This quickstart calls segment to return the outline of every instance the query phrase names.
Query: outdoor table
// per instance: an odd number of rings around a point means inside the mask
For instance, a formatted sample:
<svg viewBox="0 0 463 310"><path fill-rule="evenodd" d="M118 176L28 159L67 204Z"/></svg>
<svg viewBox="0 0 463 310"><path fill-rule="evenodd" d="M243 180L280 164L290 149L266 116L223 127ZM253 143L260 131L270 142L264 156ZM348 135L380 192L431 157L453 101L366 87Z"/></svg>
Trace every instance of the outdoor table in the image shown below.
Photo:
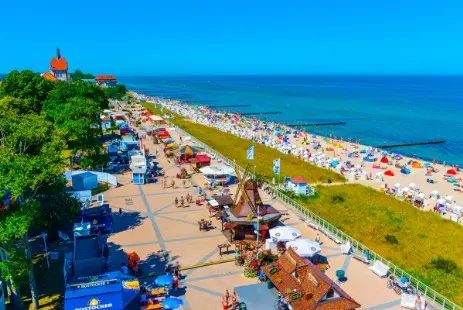
<svg viewBox="0 0 463 310"><path fill-rule="evenodd" d="M227 255L229 251L229 247L231 247L231 244L229 243L224 243L226 244L221 244L217 246L219 250L219 255L222 256L222 249L226 248L226 253Z"/></svg>
<svg viewBox="0 0 463 310"><path fill-rule="evenodd" d="M210 222L209 221L201 220L202 221L198 221L199 227L200 232L202 230L207 230L209 225L210 225Z"/></svg>

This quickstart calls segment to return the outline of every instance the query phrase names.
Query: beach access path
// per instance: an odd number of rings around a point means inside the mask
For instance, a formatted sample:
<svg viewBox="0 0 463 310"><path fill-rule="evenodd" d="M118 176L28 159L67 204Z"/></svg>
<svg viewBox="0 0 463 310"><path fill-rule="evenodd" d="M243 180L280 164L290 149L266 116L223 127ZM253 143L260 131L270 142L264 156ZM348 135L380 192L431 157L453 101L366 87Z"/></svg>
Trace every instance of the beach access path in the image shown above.
<svg viewBox="0 0 463 310"><path fill-rule="evenodd" d="M217 246L227 241L221 230L219 221L212 219L214 228L208 231L199 231L197 222L202 219L209 220L208 210L204 204L198 207L194 203L182 208L175 208L174 199L189 193L196 199L198 193L197 186L206 183L202 174L193 174L190 182L183 188L182 182L174 177L181 169L163 155L162 145L154 145L150 139L142 139L152 156L158 151L158 156L152 159L165 171L168 188L163 188L159 182L142 185L135 185L129 182L131 173L123 174L120 178L125 185L105 191L105 200L115 212L121 207L123 211L122 218L115 215L114 232L108 240L111 249L112 267L118 269L125 259L124 252L137 252L141 259L141 269L145 275L151 272L162 272L166 263L185 267L221 259ZM340 284L343 289L362 305L361 309L400 309L400 297L386 287L386 280L380 278L368 269L367 265L342 253L339 246L321 234L322 250L321 254L327 257L330 267L325 274L335 280L335 271L341 269L346 272L347 281ZM235 266L233 261L184 271L179 289L171 294L184 299L184 310L195 309L222 309L221 301L226 288L231 292L237 286L257 283L256 279L245 278L243 267ZM263 201L288 214L282 220L282 225L290 225L300 230L304 238L315 240L317 233L299 218L279 200L273 200L271 196L261 192ZM148 287L154 287L154 277L140 279L141 285ZM179 135L174 130L170 130L173 139L179 142ZM223 255L224 259L233 258L233 252ZM170 187L170 182L173 178L176 183L175 189ZM236 190L236 185L229 188L233 194ZM212 164L218 164L214 159Z"/></svg>

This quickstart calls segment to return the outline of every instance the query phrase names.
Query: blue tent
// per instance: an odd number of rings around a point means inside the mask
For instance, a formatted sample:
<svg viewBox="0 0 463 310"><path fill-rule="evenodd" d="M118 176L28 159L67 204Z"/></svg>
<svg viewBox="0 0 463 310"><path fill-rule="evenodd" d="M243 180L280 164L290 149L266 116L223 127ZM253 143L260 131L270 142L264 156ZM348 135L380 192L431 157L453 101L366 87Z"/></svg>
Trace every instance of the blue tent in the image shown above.
<svg viewBox="0 0 463 310"><path fill-rule="evenodd" d="M410 174L410 169L406 168L402 168L400 171L401 173L409 175L407 174Z"/></svg>
<svg viewBox="0 0 463 310"><path fill-rule="evenodd" d="M65 310L86 309L123 309L137 297L139 293L139 285L137 279L124 275L119 272L110 272L91 281L69 284L65 293Z"/></svg>
<svg viewBox="0 0 463 310"><path fill-rule="evenodd" d="M364 161L371 162L376 162L377 160L378 159L370 156L367 156L363 158Z"/></svg>
<svg viewBox="0 0 463 310"><path fill-rule="evenodd" d="M338 166L339 162L334 160L334 161L331 162L331 166L334 167Z"/></svg>

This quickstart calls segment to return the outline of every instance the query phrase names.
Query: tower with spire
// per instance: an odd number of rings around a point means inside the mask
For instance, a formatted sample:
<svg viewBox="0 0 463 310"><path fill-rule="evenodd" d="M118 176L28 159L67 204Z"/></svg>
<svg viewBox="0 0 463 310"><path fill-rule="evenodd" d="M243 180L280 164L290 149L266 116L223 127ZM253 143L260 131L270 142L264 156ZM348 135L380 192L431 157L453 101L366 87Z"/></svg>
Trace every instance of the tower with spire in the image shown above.
<svg viewBox="0 0 463 310"><path fill-rule="evenodd" d="M57 48L56 53L56 57L53 57L50 62L50 71L43 74L41 75L45 78L52 80L56 80L67 81L69 80L68 69L68 64L65 58L61 56L60 50L61 49Z"/></svg>

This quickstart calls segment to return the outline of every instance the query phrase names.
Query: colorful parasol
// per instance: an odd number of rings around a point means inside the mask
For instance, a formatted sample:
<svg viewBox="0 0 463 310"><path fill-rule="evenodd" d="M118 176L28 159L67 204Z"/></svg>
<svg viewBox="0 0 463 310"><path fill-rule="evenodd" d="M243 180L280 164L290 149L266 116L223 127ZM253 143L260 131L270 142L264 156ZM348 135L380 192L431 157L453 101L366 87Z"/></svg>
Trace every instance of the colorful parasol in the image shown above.
<svg viewBox="0 0 463 310"><path fill-rule="evenodd" d="M202 152L204 152L204 149L200 147L195 146L191 146L187 145L188 146L185 146L174 148L170 151L173 153L181 155L193 155Z"/></svg>

